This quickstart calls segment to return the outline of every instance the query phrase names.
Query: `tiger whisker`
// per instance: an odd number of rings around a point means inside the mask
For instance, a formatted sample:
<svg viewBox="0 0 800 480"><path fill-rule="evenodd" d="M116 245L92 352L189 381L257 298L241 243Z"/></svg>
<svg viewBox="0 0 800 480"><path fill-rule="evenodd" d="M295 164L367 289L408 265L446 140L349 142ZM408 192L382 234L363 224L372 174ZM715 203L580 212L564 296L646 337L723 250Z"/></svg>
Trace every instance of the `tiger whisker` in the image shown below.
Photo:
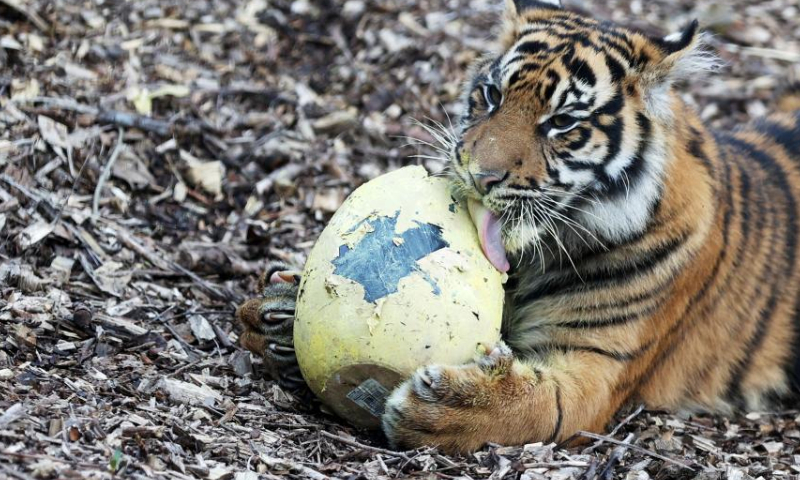
<svg viewBox="0 0 800 480"><path fill-rule="evenodd" d="M597 215L575 206L560 202L552 198L546 197L542 197L542 199L545 199L555 204L564 208L574 210L585 214L593 217L598 220L601 220Z"/></svg>
<svg viewBox="0 0 800 480"><path fill-rule="evenodd" d="M433 149L439 152L444 155L450 155L451 151L439 146L430 143L424 140L412 137L405 136L399 138L404 138L408 140L412 140L411 142L401 145L401 147L415 146L416 147L423 145Z"/></svg>
<svg viewBox="0 0 800 480"><path fill-rule="evenodd" d="M589 188L587 187L584 188L575 192L571 192L568 194L574 197L588 202L594 204L600 204L599 200L593 200L581 194ZM554 194L563 195L565 194L565 192L547 187L540 187L543 191Z"/></svg>
<svg viewBox="0 0 800 480"><path fill-rule="evenodd" d="M554 257L555 255L547 242L542 241L538 235L535 239L534 249L538 248L539 252L539 261L541 265L541 273L544 275L546 272L546 265L547 263L544 254L544 250L542 247L542 245L547 248L549 252L551 257ZM534 227L536 230L536 223L542 223L538 216L537 216L535 207L532 207L531 211L531 215L534 221Z"/></svg>
<svg viewBox="0 0 800 480"><path fill-rule="evenodd" d="M550 226L550 230L554 240L559 248L563 251L576 274L580 281L584 283L584 281L578 269L567 248L562 243L556 230L557 230L556 226L552 223L552 219L548 213L540 210L540 211L545 217Z"/></svg>
<svg viewBox="0 0 800 480"><path fill-rule="evenodd" d="M412 154L414 155L409 155L408 158L418 158L434 160L445 161L445 163L448 159L444 157L432 155L420 154Z"/></svg>
<svg viewBox="0 0 800 480"><path fill-rule="evenodd" d="M630 190L630 180L626 171L622 169L622 178L624 178L624 182L626 190L626 200L630 199L629 198Z"/></svg>
<svg viewBox="0 0 800 480"><path fill-rule="evenodd" d="M433 135L435 134L439 134L446 138L449 142L453 144L457 143L457 138L454 132L450 130L446 127L440 122L436 120L429 117L425 117L427 121L431 122L433 126L425 124L420 123L419 125Z"/></svg>
<svg viewBox="0 0 800 480"><path fill-rule="evenodd" d="M451 148L455 146L456 140L452 133L446 130L444 126L440 123L428 118L429 121L435 122L434 126L421 122L417 120L413 120L414 123L425 130L429 134L441 145Z"/></svg>
<svg viewBox="0 0 800 480"><path fill-rule="evenodd" d="M587 247L592 248L592 247L576 228L581 230L594 239L602 248L607 250L607 247L589 230L572 219L556 211L550 211L549 214L562 222L575 233L575 234Z"/></svg>

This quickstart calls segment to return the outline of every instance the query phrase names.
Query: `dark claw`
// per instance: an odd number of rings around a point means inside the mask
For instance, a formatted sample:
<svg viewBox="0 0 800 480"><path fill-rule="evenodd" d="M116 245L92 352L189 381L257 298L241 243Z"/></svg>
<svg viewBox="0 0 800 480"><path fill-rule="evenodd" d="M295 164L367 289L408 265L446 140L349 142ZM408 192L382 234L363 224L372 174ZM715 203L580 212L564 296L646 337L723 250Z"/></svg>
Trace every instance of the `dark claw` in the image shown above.
<svg viewBox="0 0 800 480"><path fill-rule="evenodd" d="M297 383L305 383L304 379L300 376L296 375L288 375L283 378L286 380Z"/></svg>

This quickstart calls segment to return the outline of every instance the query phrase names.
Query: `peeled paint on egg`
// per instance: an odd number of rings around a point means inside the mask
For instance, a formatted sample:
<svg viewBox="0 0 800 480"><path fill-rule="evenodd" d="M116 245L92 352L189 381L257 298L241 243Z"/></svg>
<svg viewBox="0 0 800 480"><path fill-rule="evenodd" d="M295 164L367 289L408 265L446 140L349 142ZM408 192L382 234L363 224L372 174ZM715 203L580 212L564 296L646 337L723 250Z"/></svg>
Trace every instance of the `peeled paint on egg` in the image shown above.
<svg viewBox="0 0 800 480"><path fill-rule="evenodd" d="M482 251L477 232L466 205L452 197L446 179L430 177L422 167L405 167L370 181L353 192L335 214L311 251L303 273L298 295L294 328L294 346L302 373L312 391L337 414L359 427L378 427L386 398L394 387L408 377L419 367L430 364L461 364L471 361L480 349L494 346L500 339L505 275L493 267Z"/></svg>

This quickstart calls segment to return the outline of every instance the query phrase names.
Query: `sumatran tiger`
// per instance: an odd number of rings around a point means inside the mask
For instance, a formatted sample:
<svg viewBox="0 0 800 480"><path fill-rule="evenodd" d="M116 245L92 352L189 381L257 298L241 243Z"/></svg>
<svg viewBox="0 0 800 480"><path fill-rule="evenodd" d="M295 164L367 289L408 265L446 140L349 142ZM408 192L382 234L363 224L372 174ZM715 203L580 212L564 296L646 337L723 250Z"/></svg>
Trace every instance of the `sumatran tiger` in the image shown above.
<svg viewBox="0 0 800 480"><path fill-rule="evenodd" d="M463 114L451 150L453 188L486 207L474 217L485 254L498 269L509 271L502 342L470 365L428 365L394 390L386 403L383 430L394 447L437 445L447 451L470 452L489 442L504 444L563 441L581 430L601 431L624 404L637 401L657 409L721 412L760 408L773 399L788 398L799 390L800 253L798 249L800 186L800 110L800 95L786 96L780 108L789 112L761 119L732 133L711 131L673 89L675 81L686 80L719 65L705 47L696 21L679 33L660 38L562 10L558 1L509 0L498 50L476 62L463 94ZM289 387L302 384L292 351L291 327L297 274L277 267L266 270L261 296L241 306L237 314L244 326L242 345L262 355L273 376Z"/></svg>

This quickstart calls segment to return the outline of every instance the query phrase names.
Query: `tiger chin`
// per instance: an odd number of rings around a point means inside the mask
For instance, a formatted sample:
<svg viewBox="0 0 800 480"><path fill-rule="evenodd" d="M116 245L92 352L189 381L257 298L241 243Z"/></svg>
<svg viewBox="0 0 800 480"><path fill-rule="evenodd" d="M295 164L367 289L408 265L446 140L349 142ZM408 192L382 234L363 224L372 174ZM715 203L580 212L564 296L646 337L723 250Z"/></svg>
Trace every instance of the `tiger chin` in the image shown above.
<svg viewBox="0 0 800 480"><path fill-rule="evenodd" d="M712 132L673 90L673 83L719 67L715 57L707 52L696 21L677 33L661 39L563 10L558 1L508 0L498 49L474 64L463 95L463 113L452 150L452 181L457 190L482 202L498 233L479 235L491 261L501 269L510 267L502 342L471 364L459 366L436 365L423 368L390 395L382 423L392 445L399 448L436 445L449 452L470 452L490 442L501 444L565 441L581 430L602 431L620 407L635 401L656 409L729 412L763 407L768 398L789 399L798 392L800 304L800 224L800 110L800 95L787 95L780 103L785 113L761 119L734 132Z"/></svg>

